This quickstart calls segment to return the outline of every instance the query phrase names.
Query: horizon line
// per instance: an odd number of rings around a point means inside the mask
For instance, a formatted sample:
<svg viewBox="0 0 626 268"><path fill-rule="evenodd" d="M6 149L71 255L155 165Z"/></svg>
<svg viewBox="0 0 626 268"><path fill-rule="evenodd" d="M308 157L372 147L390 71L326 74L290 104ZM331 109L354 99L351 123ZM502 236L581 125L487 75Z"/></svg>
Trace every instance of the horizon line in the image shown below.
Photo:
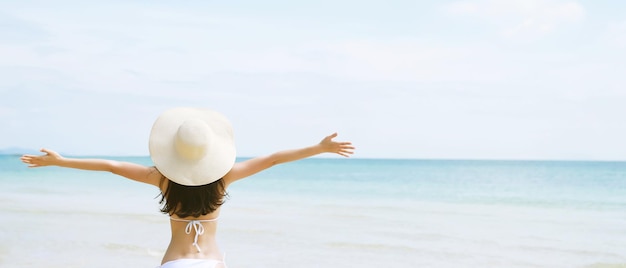
<svg viewBox="0 0 626 268"><path fill-rule="evenodd" d="M619 160L615 159L543 159L537 158L533 159L529 158L453 158L455 157L447 158L431 158L409 157L358 157L322 156L314 156L300 160L311 159L326 159L347 160L351 159L360 160L403 160L426 161L486 161L484 162L495 161L525 162L626 162L626 159ZM131 158L149 158L149 155L124 155L120 154L116 155L92 154L65 154L61 154L70 157L84 158L88 157L97 158L109 158L107 157L120 158L126 157ZM27 152L25 153L0 153L0 156L20 156L26 154L33 154L33 152ZM249 159L259 156L237 156L236 159Z"/></svg>

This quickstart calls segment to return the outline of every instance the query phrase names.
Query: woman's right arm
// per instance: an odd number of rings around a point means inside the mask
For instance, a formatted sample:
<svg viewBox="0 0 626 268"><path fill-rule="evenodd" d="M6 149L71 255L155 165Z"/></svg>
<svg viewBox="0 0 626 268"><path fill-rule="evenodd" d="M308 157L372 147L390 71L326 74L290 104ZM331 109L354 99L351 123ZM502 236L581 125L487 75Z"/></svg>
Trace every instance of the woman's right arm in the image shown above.
<svg viewBox="0 0 626 268"><path fill-rule="evenodd" d="M46 153L43 155L25 155L21 157L21 161L27 164L29 168L48 166L55 166L85 170L96 171L107 171L127 178L133 180L153 185L159 187L161 175L154 167L149 167L133 163L102 159L88 159L66 158L51 150L45 149L41 149L41 152Z"/></svg>
<svg viewBox="0 0 626 268"><path fill-rule="evenodd" d="M312 146L296 149L280 151L270 155L253 158L242 162L236 163L230 171L223 178L227 186L228 185L235 181L239 180L257 173L275 165L298 160L324 153L334 153L346 157L352 154L355 148L351 142L337 142L332 140L337 137L337 133L333 133L325 138L319 143Z"/></svg>

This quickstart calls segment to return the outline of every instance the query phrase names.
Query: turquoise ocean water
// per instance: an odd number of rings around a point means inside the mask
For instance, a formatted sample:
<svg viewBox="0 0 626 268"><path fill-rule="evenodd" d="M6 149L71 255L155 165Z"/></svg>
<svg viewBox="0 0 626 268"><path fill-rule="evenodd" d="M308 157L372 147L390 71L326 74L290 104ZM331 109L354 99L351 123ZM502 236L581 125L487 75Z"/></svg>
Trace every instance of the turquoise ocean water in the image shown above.
<svg viewBox="0 0 626 268"><path fill-rule="evenodd" d="M217 238L230 267L592 267L626 267L626 162L494 161L345 159L326 159L314 158L278 166L232 185L229 191L230 198L222 209ZM0 156L0 267L156 267L170 239L167 217L158 213L158 189L109 174L56 168L27 169L16 156ZM148 157L105 157L112 159L151 165Z"/></svg>

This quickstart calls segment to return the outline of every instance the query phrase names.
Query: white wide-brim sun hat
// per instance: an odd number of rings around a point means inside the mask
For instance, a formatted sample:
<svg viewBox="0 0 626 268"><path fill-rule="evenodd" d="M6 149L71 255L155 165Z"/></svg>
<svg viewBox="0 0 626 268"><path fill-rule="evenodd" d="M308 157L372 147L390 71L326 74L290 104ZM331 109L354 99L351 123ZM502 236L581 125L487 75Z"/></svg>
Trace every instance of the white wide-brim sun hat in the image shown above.
<svg viewBox="0 0 626 268"><path fill-rule="evenodd" d="M152 161L161 174L176 183L187 186L196 186L205 185L217 181L229 172L235 162L236 152L232 126L225 116L212 110L197 108L182 107L167 110L159 116L153 125L149 139L149 148Z"/></svg>

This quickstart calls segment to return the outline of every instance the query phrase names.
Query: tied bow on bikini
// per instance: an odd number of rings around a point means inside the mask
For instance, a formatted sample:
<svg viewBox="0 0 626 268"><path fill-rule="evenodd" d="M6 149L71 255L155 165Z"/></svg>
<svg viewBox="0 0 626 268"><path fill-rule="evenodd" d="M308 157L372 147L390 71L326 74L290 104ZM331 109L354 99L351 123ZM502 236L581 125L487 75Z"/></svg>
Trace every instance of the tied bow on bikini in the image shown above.
<svg viewBox="0 0 626 268"><path fill-rule="evenodd" d="M200 222L196 220L189 221L185 229L186 234L190 234L191 232L192 226L195 231L195 233L193 245L194 245L200 254L201 250L197 242L198 240L198 236L203 234L204 232L204 228L201 222Z"/></svg>
<svg viewBox="0 0 626 268"><path fill-rule="evenodd" d="M192 245L195 246L199 254L201 250L198 244L198 237L204 233L204 226L201 224L204 222L210 222L217 221L217 218L208 220L187 220L174 218L170 218L171 220L184 222L188 222L188 223L185 228L185 233L187 234L191 234L192 228L195 232L194 241Z"/></svg>

